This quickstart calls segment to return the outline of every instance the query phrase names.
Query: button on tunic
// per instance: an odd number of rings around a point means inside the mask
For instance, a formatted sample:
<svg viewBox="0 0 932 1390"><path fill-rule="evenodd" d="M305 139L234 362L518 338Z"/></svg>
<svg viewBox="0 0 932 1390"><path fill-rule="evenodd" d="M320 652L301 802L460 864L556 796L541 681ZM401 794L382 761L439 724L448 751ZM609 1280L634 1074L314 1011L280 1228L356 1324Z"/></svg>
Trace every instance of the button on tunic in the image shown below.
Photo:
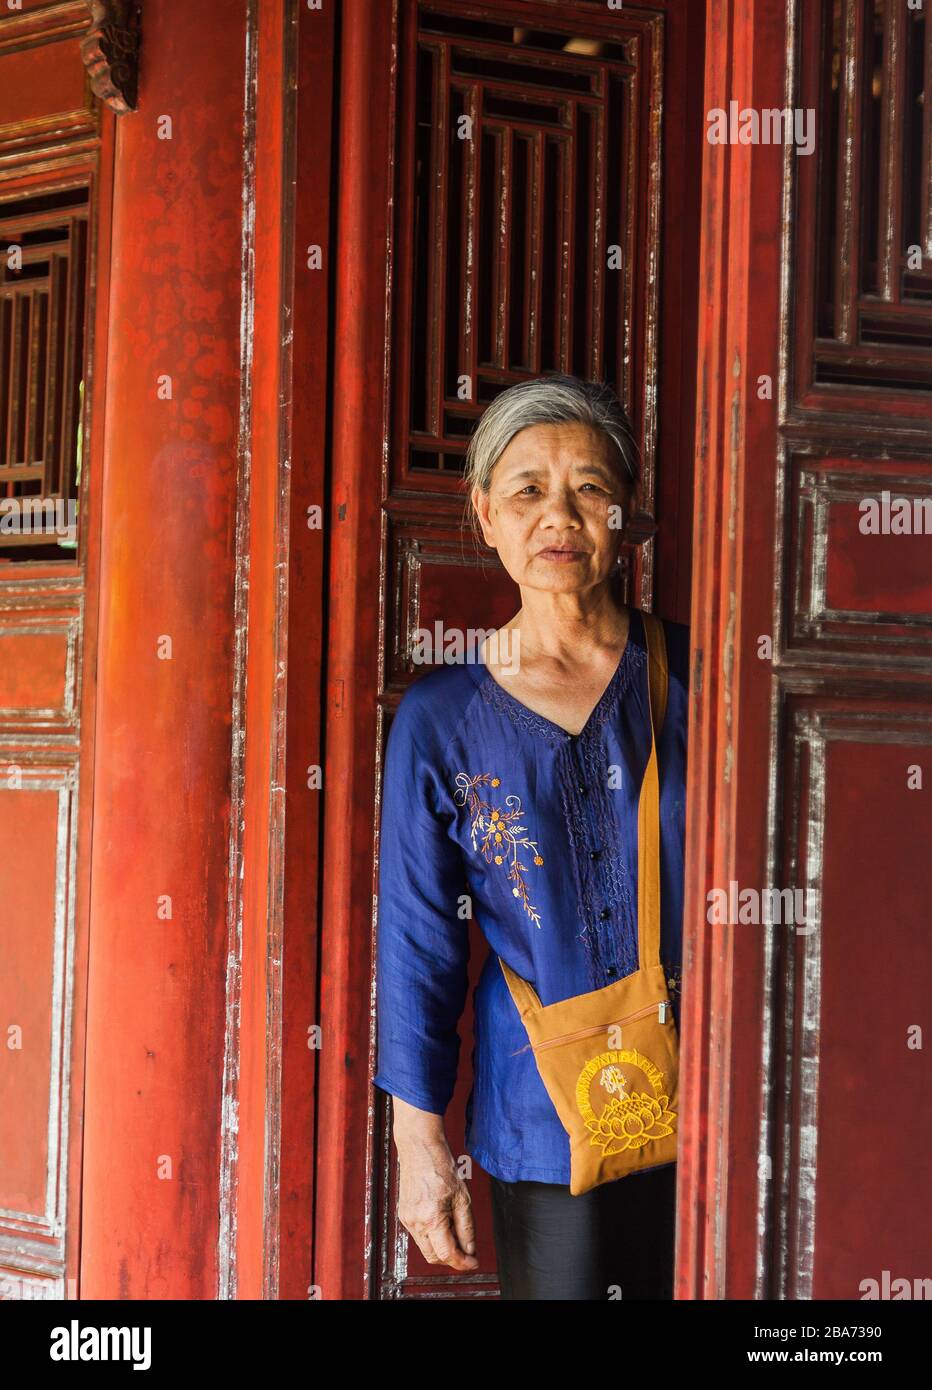
<svg viewBox="0 0 932 1390"><path fill-rule="evenodd" d="M390 730L384 769L380 846L377 940L377 1086L419 1108L443 1115L454 1091L460 1048L457 1026L466 1002L470 912L491 947L474 995L473 1087L467 1103L466 1149L479 1165L499 1179L570 1183L569 1141L540 1076L496 954L533 986L544 1005L604 987L637 969L637 831L639 791L650 750L646 639L640 613L632 609L628 640L612 678L578 736L530 710L500 685L481 662L439 668L416 682L403 696ZM661 845L661 955L678 1028L681 966L689 629L665 619L669 680L666 716L657 742Z"/></svg>

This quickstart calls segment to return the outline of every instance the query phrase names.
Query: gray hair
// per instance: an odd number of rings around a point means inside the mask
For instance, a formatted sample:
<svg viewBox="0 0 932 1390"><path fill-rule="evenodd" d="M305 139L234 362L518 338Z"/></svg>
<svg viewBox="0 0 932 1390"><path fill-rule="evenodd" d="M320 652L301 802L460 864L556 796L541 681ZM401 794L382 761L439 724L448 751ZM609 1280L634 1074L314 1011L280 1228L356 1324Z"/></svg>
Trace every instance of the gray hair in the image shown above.
<svg viewBox="0 0 932 1390"><path fill-rule="evenodd" d="M488 492L494 466L512 439L525 428L541 424L582 423L604 432L616 447L622 479L629 484L637 484L638 478L637 445L625 409L612 389L607 383L587 382L570 375L555 374L517 383L500 393L486 409L468 444L464 482L469 495L475 487Z"/></svg>

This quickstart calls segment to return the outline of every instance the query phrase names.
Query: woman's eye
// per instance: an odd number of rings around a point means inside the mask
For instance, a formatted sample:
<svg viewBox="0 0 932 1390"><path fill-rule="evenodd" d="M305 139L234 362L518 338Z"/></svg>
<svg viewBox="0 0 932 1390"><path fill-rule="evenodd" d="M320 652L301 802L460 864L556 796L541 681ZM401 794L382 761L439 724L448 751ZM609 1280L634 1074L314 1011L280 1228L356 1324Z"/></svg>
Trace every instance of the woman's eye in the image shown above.
<svg viewBox="0 0 932 1390"><path fill-rule="evenodd" d="M517 496L529 496L540 493L540 488L534 484L529 484L519 490ZM590 482L580 485L580 491L590 490L595 493L604 494L604 489L599 485Z"/></svg>

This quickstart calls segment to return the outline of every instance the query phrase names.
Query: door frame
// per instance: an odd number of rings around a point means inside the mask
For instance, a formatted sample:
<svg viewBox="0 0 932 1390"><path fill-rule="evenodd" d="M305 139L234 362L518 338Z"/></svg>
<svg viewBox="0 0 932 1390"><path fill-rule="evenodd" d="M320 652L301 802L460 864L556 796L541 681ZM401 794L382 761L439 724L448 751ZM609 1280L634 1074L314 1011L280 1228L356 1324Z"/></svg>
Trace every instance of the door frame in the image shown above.
<svg viewBox="0 0 932 1390"><path fill-rule="evenodd" d="M364 0L343 0L340 42L340 122L337 187L331 496L328 521L330 586L324 716L325 732L323 863L320 1004L324 1043L319 1056L314 1283L323 1299L365 1299L373 1296L375 1113L370 1103L370 1062L375 1040L375 1000L359 989L359 978L371 978L375 935L375 905L371 873L358 868L372 865L372 826L356 813L360 797L376 799L376 720L383 658L379 610L370 597L378 593L386 524L380 493L389 462L383 449L390 406L388 374L385 369L387 307L390 302L390 257L385 274L360 274L360 266L383 266L391 242L390 203L395 171L394 84L396 3L373 13ZM687 588L688 576L674 573L664 605L674 609ZM692 528L691 497L683 498L671 525ZM678 373L686 372L694 348L689 340L679 345ZM692 466L692 457L676 461L677 482ZM686 1249L691 1241L689 1212L684 1213ZM721 62L721 42L706 62ZM684 941L684 963L695 947ZM689 1084L688 1058L682 1083Z"/></svg>

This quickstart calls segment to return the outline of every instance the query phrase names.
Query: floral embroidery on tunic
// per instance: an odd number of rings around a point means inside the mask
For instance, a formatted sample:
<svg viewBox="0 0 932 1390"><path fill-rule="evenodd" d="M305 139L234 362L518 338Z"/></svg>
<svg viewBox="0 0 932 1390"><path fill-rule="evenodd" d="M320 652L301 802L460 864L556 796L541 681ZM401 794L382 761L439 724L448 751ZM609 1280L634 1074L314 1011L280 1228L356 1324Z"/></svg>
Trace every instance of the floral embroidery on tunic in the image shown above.
<svg viewBox="0 0 932 1390"><path fill-rule="evenodd" d="M473 849L481 852L486 862L501 865L507 864L507 878L513 883L512 895L520 900L527 914L537 927L541 925L538 910L532 905L525 877L529 867L520 861L520 849L531 851L536 867L545 863L536 843L527 837L527 827L519 823L523 816L520 797L513 795L505 796L505 810L499 809L481 797L477 789L486 786L498 789L501 780L488 772L472 777L462 771L455 776L456 789L454 799L458 805L467 806L471 817L470 833Z"/></svg>

